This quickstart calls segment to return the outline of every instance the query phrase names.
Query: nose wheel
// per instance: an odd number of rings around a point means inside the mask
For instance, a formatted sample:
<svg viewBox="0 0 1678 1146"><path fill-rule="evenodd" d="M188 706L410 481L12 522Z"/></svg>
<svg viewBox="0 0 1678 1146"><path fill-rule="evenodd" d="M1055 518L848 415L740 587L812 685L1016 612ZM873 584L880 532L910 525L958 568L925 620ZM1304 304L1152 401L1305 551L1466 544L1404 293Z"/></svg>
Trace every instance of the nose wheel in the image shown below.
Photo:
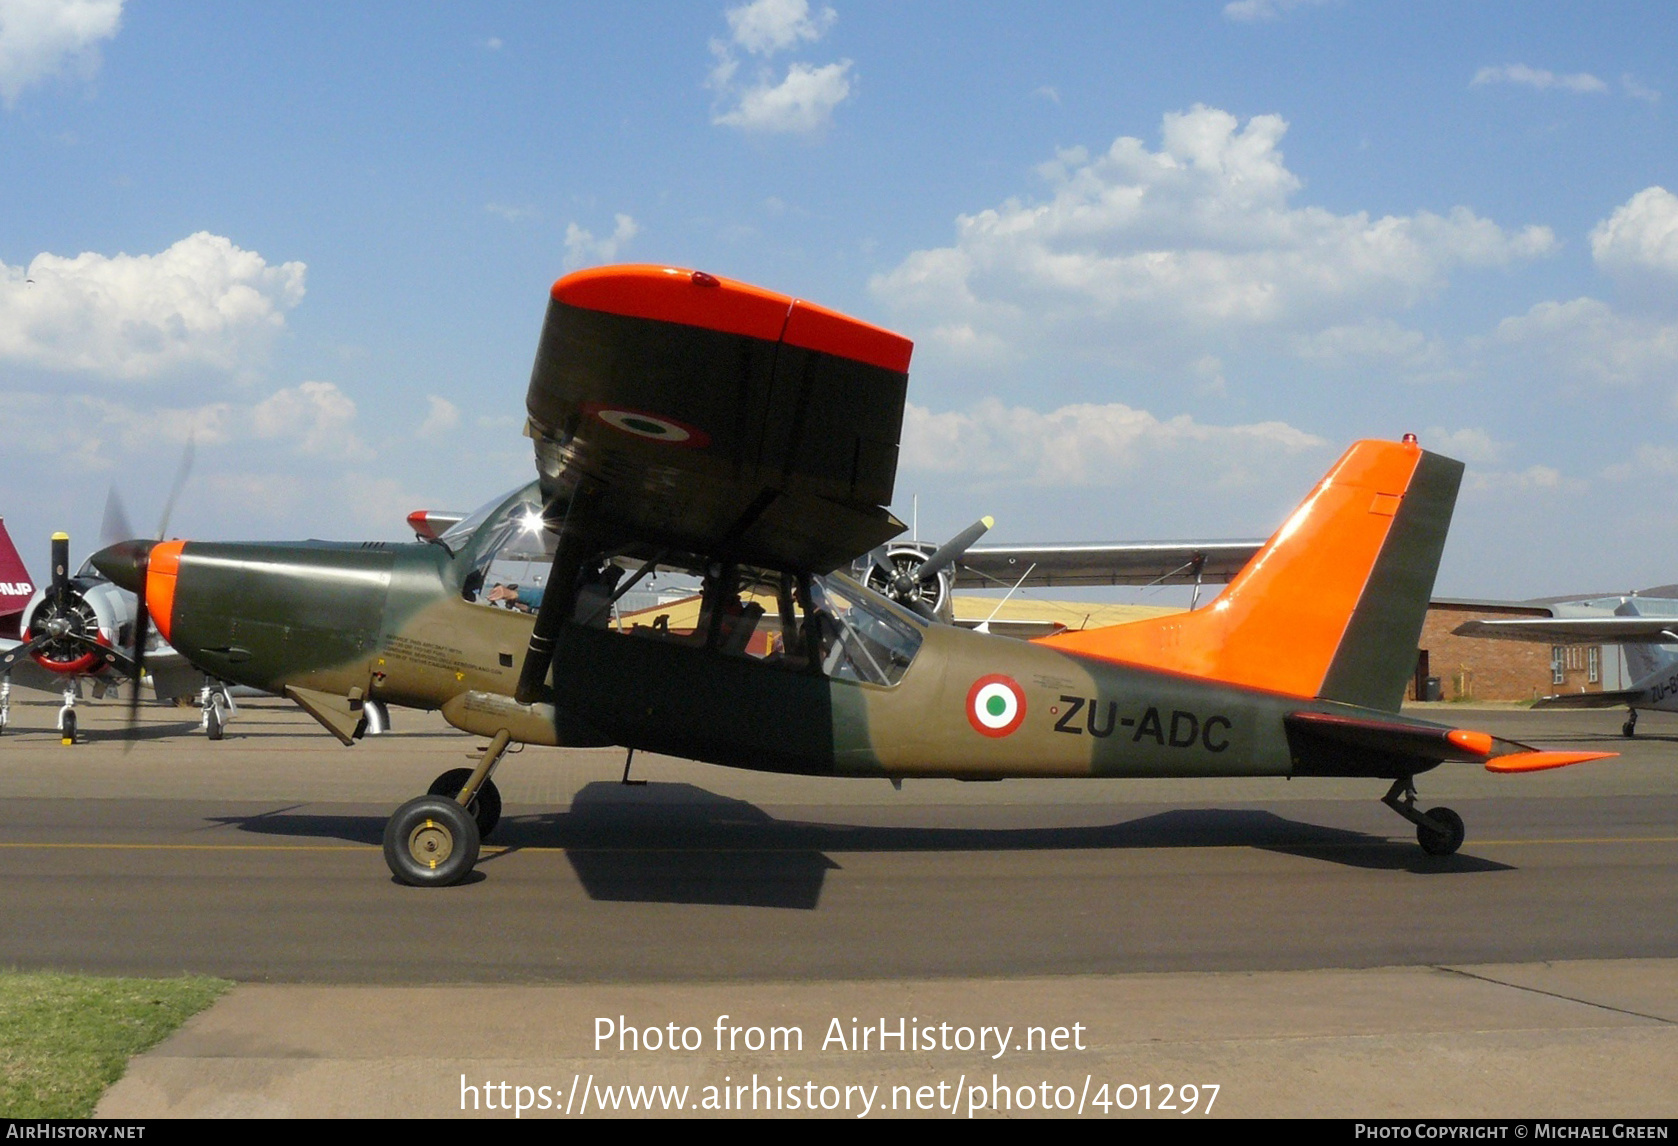
<svg viewBox="0 0 1678 1146"><path fill-rule="evenodd" d="M78 736L77 716L74 706L77 695L76 690L67 687L62 697L64 702L58 714L57 725L61 735L61 743L66 746L72 746L77 742Z"/></svg>
<svg viewBox="0 0 1678 1146"><path fill-rule="evenodd" d="M1412 776L1397 779L1382 801L1398 814L1416 825L1418 843L1426 854L1441 857L1453 855L1460 849L1466 834L1464 822L1456 812L1446 807L1438 807L1422 812L1415 807L1416 795Z"/></svg>

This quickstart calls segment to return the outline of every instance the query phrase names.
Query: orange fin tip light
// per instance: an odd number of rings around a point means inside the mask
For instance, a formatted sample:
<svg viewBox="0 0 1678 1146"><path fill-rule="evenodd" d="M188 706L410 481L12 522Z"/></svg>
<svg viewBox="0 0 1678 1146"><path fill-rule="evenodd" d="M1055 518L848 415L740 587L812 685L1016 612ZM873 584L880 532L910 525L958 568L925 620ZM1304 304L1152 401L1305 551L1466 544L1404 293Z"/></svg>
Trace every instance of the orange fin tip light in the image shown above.
<svg viewBox="0 0 1678 1146"><path fill-rule="evenodd" d="M1501 756L1487 761L1484 766L1488 771L1496 773L1518 773L1538 771L1563 767L1585 762L1615 757L1620 754L1613 752L1587 752L1531 751Z"/></svg>

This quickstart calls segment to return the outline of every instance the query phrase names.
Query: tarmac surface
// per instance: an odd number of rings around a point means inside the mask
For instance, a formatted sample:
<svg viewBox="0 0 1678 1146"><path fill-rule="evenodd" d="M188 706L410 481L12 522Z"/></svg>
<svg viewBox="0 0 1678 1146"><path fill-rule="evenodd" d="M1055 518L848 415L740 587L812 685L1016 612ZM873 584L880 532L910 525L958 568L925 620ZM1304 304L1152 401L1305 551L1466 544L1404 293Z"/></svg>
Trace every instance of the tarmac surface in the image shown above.
<svg viewBox="0 0 1678 1146"><path fill-rule="evenodd" d="M1512 778L1452 764L1419 778L1423 808L1449 802L1469 825L1457 857L1425 857L1410 826L1379 804L1380 781L1295 780L907 782L783 778L638 755L635 787L620 786L621 752L536 749L506 759L496 776L509 809L471 883L430 891L395 884L378 849L385 815L445 769L465 764L475 742L429 715L397 711L395 733L345 749L283 701L245 701L224 742L207 743L189 711L145 706L137 740L119 739L124 704L79 705L86 742L63 748L51 728L55 706L16 695L0 749L0 861L8 908L0 956L8 965L125 974L215 973L247 983L146 1057L108 1094L100 1113L459 1113L461 1073L580 1093L571 1076L700 1085L754 1071L890 1085L990 1068L960 1050L922 1055L604 1054L591 1050L594 1019L623 1012L639 1023L793 1014L809 1040L834 1016L898 1015L1022 1026L1083 1022L1093 1041L1081 1053L1004 1059L1052 1080L1229 1084L1213 1113L1673 1114L1678 1073L1678 718L1645 714L1635 741L1619 737L1620 712L1551 713L1441 706L1436 718L1541 745L1624 751L1622 759Z"/></svg>

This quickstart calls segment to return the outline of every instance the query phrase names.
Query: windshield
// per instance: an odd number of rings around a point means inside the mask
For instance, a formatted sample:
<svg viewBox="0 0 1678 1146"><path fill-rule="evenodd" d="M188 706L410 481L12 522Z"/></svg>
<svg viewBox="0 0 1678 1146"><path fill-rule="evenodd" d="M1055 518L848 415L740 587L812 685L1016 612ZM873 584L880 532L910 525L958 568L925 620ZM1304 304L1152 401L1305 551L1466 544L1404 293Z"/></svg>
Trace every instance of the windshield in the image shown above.
<svg viewBox="0 0 1678 1146"><path fill-rule="evenodd" d="M557 537L546 528L541 515L542 503L538 483L532 482L484 506L445 533L441 540L455 552L462 579L462 593L468 600L498 603L510 608L533 607L540 600L540 587L547 577Z"/></svg>
<svg viewBox="0 0 1678 1146"><path fill-rule="evenodd" d="M533 503L539 513L541 507L540 494L535 481L499 495L480 506L469 515L446 530L439 539L447 545L451 552L458 553L469 543L472 537L487 520L515 500Z"/></svg>

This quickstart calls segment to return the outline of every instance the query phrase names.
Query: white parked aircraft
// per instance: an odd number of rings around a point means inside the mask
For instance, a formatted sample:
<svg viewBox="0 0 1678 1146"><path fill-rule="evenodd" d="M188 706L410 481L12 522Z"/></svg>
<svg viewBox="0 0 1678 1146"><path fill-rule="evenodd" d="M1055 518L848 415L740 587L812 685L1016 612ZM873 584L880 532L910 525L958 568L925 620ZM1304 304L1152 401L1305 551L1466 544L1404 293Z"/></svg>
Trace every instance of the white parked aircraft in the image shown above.
<svg viewBox="0 0 1678 1146"><path fill-rule="evenodd" d="M1552 606L1553 616L1471 621L1453 630L1458 635L1540 642L1555 646L1605 644L1622 646L1632 684L1630 688L1555 695L1541 698L1533 707L1576 708L1608 708L1626 706L1630 711L1621 731L1626 737L1634 736L1638 710L1678 711L1678 598L1626 596L1585 600Z"/></svg>

